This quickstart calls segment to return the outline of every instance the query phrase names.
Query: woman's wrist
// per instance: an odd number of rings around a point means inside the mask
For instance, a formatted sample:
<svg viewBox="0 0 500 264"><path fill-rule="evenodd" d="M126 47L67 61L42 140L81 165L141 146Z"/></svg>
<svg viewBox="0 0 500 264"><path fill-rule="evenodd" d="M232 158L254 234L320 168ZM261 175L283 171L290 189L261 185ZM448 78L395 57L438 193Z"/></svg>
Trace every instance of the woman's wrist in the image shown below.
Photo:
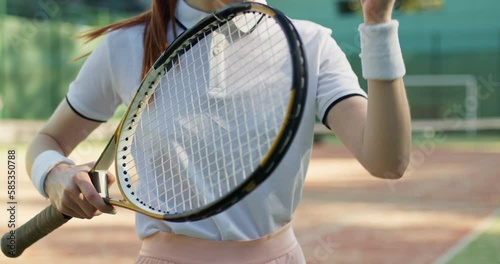
<svg viewBox="0 0 500 264"><path fill-rule="evenodd" d="M75 165L74 162L58 152L53 150L47 150L38 155L35 160L32 167L31 172L31 179L33 184L40 194L48 199L48 195L45 191L45 181L50 171L55 167L60 164L64 164Z"/></svg>
<svg viewBox="0 0 500 264"><path fill-rule="evenodd" d="M398 21L392 20L386 23L370 25L362 24L359 26L359 30L361 39L361 52L360 56L362 61L362 69L364 79L385 80L394 80L402 77L406 74L406 70L399 41L398 31L399 25Z"/></svg>
<svg viewBox="0 0 500 264"><path fill-rule="evenodd" d="M364 24L367 25L372 25L388 23L392 20L392 12L387 12L389 13L384 12L378 15L376 14L374 15L368 14L364 14Z"/></svg>

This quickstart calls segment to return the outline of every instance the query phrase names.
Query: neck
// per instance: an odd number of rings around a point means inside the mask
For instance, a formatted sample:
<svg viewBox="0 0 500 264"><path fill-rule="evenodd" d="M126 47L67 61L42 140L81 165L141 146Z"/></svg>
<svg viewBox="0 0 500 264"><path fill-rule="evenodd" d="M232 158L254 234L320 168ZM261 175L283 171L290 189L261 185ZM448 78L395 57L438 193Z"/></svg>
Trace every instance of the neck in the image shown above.
<svg viewBox="0 0 500 264"><path fill-rule="evenodd" d="M183 0L191 7L207 13L211 13L229 4L237 2L241 2L245 0Z"/></svg>

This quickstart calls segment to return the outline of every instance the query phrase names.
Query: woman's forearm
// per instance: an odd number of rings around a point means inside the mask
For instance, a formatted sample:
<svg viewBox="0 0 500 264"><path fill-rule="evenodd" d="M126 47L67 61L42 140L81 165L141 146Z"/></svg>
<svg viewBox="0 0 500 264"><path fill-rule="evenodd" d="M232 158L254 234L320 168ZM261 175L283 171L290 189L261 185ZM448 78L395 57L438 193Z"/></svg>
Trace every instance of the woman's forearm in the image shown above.
<svg viewBox="0 0 500 264"><path fill-rule="evenodd" d="M63 151L59 145L53 138L46 134L40 133L35 136L35 137L29 146L26 156L26 168L28 172L30 172L35 159L38 155L47 150L54 150L59 152L64 155Z"/></svg>
<svg viewBox="0 0 500 264"><path fill-rule="evenodd" d="M365 166L374 176L384 178L400 178L404 173L408 164L411 145L411 122L410 113L403 80L401 78L391 81L368 80L368 90L369 96L367 117L363 137L363 141L361 158Z"/></svg>

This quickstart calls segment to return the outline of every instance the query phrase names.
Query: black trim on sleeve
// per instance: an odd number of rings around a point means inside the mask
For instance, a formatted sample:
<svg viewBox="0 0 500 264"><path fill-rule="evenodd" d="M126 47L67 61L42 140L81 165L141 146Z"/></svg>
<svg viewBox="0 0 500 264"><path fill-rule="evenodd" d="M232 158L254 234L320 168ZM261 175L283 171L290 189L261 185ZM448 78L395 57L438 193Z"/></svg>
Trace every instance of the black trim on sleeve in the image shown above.
<svg viewBox="0 0 500 264"><path fill-rule="evenodd" d="M327 128L331 130L327 123L327 117L329 112L335 105L344 100L348 98L356 96L360 96L365 98L367 97L361 94L349 94L339 98L330 104L327 108L325 112L323 117L322 122Z"/></svg>
<svg viewBox="0 0 500 264"><path fill-rule="evenodd" d="M69 101L68 97L66 95L66 101L72 110L79 116L85 119L92 121L101 123L105 123L107 121L103 121L95 119L90 118L85 116L76 110Z"/></svg>

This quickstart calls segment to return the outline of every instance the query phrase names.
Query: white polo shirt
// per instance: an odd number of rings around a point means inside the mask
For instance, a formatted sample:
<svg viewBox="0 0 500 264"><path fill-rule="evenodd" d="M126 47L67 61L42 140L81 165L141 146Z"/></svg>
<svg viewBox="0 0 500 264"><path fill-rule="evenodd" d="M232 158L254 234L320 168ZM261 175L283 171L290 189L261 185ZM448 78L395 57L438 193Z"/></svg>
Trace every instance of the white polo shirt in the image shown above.
<svg viewBox="0 0 500 264"><path fill-rule="evenodd" d="M358 80L344 54L331 36L331 30L311 22L298 20L292 20L299 33L305 47L308 75L308 99L304 112L303 121L289 151L273 174L260 186L241 201L224 212L204 220L184 223L173 223L153 219L137 213L136 222L137 233L141 239L159 231L214 240L246 240L255 239L273 232L292 220L293 213L299 203L308 166L313 142L314 126L316 117L323 121L329 110L338 102L351 96L361 96L366 97L366 93L360 88ZM87 59L74 82L71 83L66 99L74 111L85 118L98 121L106 121L111 117L119 104L129 105L141 81L141 76L143 49L143 25L110 32ZM182 32L184 27L189 28L209 14L193 9L182 0L176 6L177 32ZM169 44L174 39L172 25L169 25L168 38Z"/></svg>

